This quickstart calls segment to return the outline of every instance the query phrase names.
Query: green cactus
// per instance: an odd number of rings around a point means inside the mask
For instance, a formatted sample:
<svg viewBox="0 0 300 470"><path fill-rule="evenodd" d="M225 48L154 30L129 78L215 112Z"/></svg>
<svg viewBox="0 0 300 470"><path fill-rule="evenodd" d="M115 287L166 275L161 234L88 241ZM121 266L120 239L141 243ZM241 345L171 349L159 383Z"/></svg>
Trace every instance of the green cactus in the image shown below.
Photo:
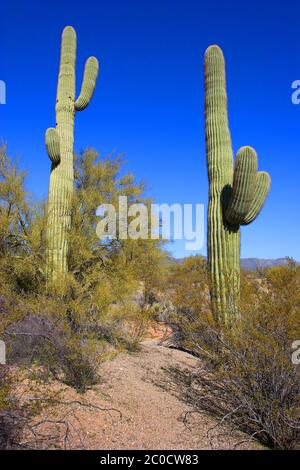
<svg viewBox="0 0 300 470"><path fill-rule="evenodd" d="M208 264L210 273L211 295L214 313L218 322L230 325L237 313L236 308L236 302L239 294L240 276L240 226L249 224L257 217L263 206L270 188L270 178L268 173L257 171L257 156L255 150L250 147L243 147L238 151L235 164L233 154L230 133L228 123L225 66L222 50L214 44L205 51L205 117L207 162L209 182L208 239Z"/></svg>
<svg viewBox="0 0 300 470"><path fill-rule="evenodd" d="M62 39L56 105L56 128L46 129L46 146L49 157L52 163L51 168L48 203L47 238L47 250L46 271L48 279L54 279L60 274L67 273L68 235L71 225L71 204L74 186L73 152L74 138L74 124L75 112L84 110L92 98L98 74L98 62L95 57L91 57L86 61L82 86L79 97L75 101L75 73L76 51L76 32L70 25L63 30Z"/></svg>

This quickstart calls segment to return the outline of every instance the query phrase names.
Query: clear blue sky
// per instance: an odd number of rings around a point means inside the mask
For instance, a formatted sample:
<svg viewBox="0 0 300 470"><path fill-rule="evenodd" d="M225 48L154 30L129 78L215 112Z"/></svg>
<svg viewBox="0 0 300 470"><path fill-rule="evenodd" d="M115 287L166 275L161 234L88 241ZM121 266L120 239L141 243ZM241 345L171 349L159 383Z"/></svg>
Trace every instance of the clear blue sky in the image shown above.
<svg viewBox="0 0 300 470"><path fill-rule="evenodd" d="M92 103L84 112L76 116L75 149L94 146L103 156L113 149L125 153L129 169L148 183L149 192L158 202L207 203L208 186L205 160L203 72L203 54L209 44L218 43L226 56L230 123L234 152L242 145L253 145L258 151L260 168L272 174L272 188L266 206L258 219L250 226L242 229L242 257L280 257L288 255L300 259L299 233L300 229L299 205L300 187L300 107L291 103L291 82L300 78L300 3L295 1L255 0L251 2L183 0L112 0L108 1L34 0L20 1L2 0L0 38L1 49L0 78L7 83L7 104L0 107L0 137L8 143L10 154L18 156L21 164L29 173L28 185L39 197L47 194L50 164L44 146L44 131L55 124L54 112L61 31L66 24L74 25L78 36L77 86L80 87L84 63L89 54L96 55L100 61L100 75ZM185 256L183 243L175 242L172 248L176 257Z"/></svg>

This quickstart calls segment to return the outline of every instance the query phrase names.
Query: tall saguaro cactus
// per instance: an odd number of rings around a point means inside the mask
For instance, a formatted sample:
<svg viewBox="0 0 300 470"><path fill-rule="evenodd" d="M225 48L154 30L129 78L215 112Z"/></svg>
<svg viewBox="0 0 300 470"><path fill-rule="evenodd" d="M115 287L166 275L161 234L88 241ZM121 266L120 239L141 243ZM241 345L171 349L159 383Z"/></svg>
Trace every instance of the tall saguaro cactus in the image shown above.
<svg viewBox="0 0 300 470"><path fill-rule="evenodd" d="M46 132L46 146L49 157L52 163L51 168L48 202L47 239L47 264L46 269L48 279L54 279L60 274L67 272L68 236L71 225L71 204L74 186L73 150L74 142L74 121L76 111L82 111L88 106L93 94L98 74L98 61L95 57L91 57L86 61L82 86L79 97L75 100L75 74L76 52L76 32L70 25L63 30L62 39L56 105L56 128L49 128Z"/></svg>
<svg viewBox="0 0 300 470"><path fill-rule="evenodd" d="M240 226L249 224L257 217L263 206L270 188L270 178L268 173L257 171L258 164L255 150L250 147L241 147L234 162L230 133L228 124L225 64L222 50L214 44L205 51L205 109L206 147L209 184L208 233L208 261L211 284L211 295L215 317L220 323L231 324L236 313L236 301L239 294L240 272Z"/></svg>

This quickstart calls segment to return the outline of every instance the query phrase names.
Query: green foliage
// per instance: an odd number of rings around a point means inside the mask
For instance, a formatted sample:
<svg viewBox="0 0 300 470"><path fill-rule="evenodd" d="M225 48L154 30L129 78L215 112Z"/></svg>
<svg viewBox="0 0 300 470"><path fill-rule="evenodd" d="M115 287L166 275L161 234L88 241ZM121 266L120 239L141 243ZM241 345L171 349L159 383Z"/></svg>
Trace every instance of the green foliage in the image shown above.
<svg viewBox="0 0 300 470"><path fill-rule="evenodd" d="M184 259L183 263L172 266L166 279L166 288L171 300L177 311L185 315L194 314L192 315L201 316L209 301L208 290L208 284L206 268L206 260L200 256L192 256Z"/></svg>
<svg viewBox="0 0 300 470"><path fill-rule="evenodd" d="M2 293L6 290L16 292L36 289L43 276L44 229L45 219L43 208L37 204L33 202L29 195L24 188L25 172L19 170L17 164L7 155L6 146L0 147L0 251L1 263Z"/></svg>
<svg viewBox="0 0 300 470"><path fill-rule="evenodd" d="M237 306L239 314L234 329L218 324L215 320L208 302L203 301L199 304L199 298L197 292L191 289L190 295L185 303L185 281L178 274L185 272L182 266L177 269L176 283L172 282L173 298L177 304L176 313L171 316L179 345L190 351L201 359L200 369L189 380L188 396L190 401L198 411L204 411L218 418L218 424L214 429L215 433L230 432L230 428L237 429L245 432L250 436L244 439L246 445L254 439L269 447L277 449L292 449L299 446L300 438L300 419L299 415L300 399L300 374L299 365L292 363L292 343L300 338L300 267L291 260L288 265L269 269L258 277L255 273L242 273L241 282L241 299ZM208 291L208 285L200 274L197 274L198 282L203 279L202 292ZM191 270L183 276L193 278L194 274Z"/></svg>
<svg viewBox="0 0 300 470"><path fill-rule="evenodd" d="M233 157L230 133L228 125L224 54L218 46L210 46L207 50L205 56L205 114L207 162L209 181L208 238L208 261L210 274L211 292L214 314L220 323L231 324L237 314L236 303L238 299L240 282L240 225L250 224L258 215L262 208L270 188L270 176L264 172L257 173L257 156L255 150L250 147L243 147L238 151L235 163Z"/></svg>
<svg viewBox="0 0 300 470"><path fill-rule="evenodd" d="M122 164L122 159L118 157L101 160L95 150L90 149L77 156L75 163L75 185L76 189L73 204L72 219L73 223L69 242L70 246L69 265L74 282L78 283L78 288L85 291L88 298L97 297L96 304L102 306L102 311L108 311L108 307L114 302L124 302L130 294L139 287L142 281L144 292L148 292L155 288L159 279L163 255L160 246L160 242L156 240L126 239L99 240L96 231L96 226L99 219L96 214L96 210L101 204L111 202L118 210L118 196L127 195L129 203L140 202L148 203L142 196L144 185L135 183L133 175L129 174L120 175Z"/></svg>
<svg viewBox="0 0 300 470"><path fill-rule="evenodd" d="M2 149L1 209L0 217L4 221L0 255L0 271L2 282L0 289L2 313L0 323L0 332L7 340L9 359L20 364L39 364L51 375L75 387L78 391L83 392L98 380L99 364L120 349L133 349L137 347L143 336L150 314L143 302L135 299L136 293L143 299L158 285L162 254L158 240L99 240L96 233L96 226L99 219L96 215L96 209L101 203L113 202L117 205L119 195L127 194L129 202L141 202L144 185L136 183L132 174L124 173L120 156L100 159L96 151L90 149L75 157L74 192L71 205L72 227L68 234L69 253L68 258L69 272L51 281L47 280L42 268L46 254L45 241L46 219L44 205L32 204L24 188L24 175L6 155L5 149Z"/></svg>

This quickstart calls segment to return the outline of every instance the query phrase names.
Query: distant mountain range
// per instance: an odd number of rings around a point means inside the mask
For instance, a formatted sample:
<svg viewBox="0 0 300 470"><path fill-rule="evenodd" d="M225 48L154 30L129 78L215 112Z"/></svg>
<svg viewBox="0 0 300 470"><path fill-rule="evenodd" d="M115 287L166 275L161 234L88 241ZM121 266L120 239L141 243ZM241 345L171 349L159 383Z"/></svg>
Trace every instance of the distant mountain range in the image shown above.
<svg viewBox="0 0 300 470"><path fill-rule="evenodd" d="M288 258L269 259L247 258L243 258L245 259L241 259L241 265L242 269L244 269L254 271L257 269L261 269L268 268L276 266L280 266L287 265L288 261Z"/></svg>
<svg viewBox="0 0 300 470"><path fill-rule="evenodd" d="M241 268L246 270L253 271L257 270L258 269L263 269L272 267L277 266L283 266L287 264L289 259L285 258L271 259L248 258L243 258L242 260L241 258ZM170 257L169 259L169 263L172 264L178 264L182 263L184 258L174 258ZM297 264L299 264L298 261Z"/></svg>

